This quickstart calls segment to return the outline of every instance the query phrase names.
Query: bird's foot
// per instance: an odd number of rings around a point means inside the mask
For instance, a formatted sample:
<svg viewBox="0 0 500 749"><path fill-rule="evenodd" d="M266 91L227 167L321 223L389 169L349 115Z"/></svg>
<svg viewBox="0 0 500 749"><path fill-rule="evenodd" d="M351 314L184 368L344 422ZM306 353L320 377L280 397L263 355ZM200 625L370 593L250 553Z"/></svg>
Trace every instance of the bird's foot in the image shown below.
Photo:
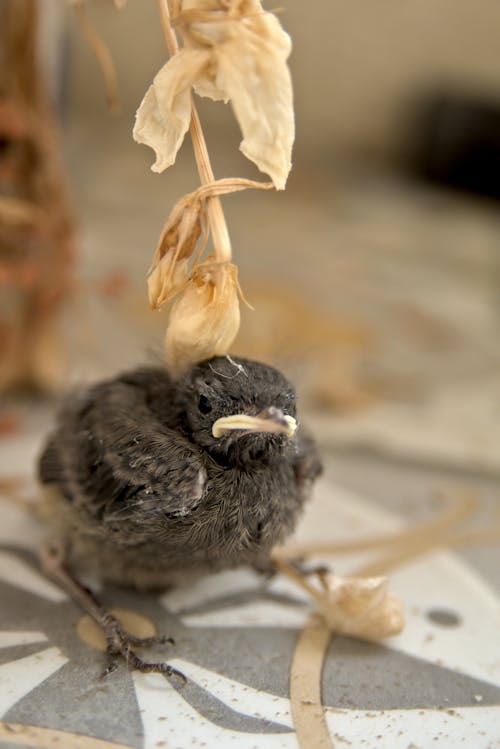
<svg viewBox="0 0 500 749"><path fill-rule="evenodd" d="M49 576L57 581L71 596L102 628L106 642L107 666L102 676L107 676L117 669L117 658L122 657L130 669L136 669L144 673L162 673L168 677L178 677L183 683L187 681L186 677L180 672L164 662L149 663L143 660L135 653L135 648L145 648L174 643L173 639L167 636L137 637L127 632L116 617L103 607L93 593L80 582L70 571L66 565L69 543L63 539L57 539L43 546L40 552L40 557L43 569Z"/></svg>
<svg viewBox="0 0 500 749"><path fill-rule="evenodd" d="M117 618L108 612L103 612L99 622L103 630L107 644L106 653L108 662L102 677L109 675L117 669L117 658L122 657L129 668L138 670L143 673L161 673L168 677L175 677L186 683L187 679L181 672L164 662L146 662L136 654L135 648L145 648L168 644L174 644L174 640L170 637L164 636L157 636L142 638L137 637L125 631Z"/></svg>

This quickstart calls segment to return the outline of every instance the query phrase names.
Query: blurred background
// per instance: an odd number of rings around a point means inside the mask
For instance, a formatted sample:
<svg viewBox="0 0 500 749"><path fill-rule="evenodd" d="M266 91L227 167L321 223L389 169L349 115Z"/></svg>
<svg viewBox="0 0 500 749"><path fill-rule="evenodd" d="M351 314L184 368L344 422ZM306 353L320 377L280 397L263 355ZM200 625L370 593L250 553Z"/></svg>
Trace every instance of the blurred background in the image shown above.
<svg viewBox="0 0 500 749"><path fill-rule="evenodd" d="M306 415L325 445L355 448L494 474L500 470L500 323L500 5L492 0L421 0L411 3L322 0L309 4L288 0L278 16L295 43L290 64L294 80L297 132L293 170L285 193L243 193L223 199L242 286L255 311L246 310L234 352L278 364L297 382ZM40 429L48 429L47 411L14 395L23 389L60 397L70 386L160 358L168 311L152 312L148 307L145 279L160 230L176 200L199 184L188 140L173 167L160 175L152 173L153 152L131 140L134 114L155 73L166 62L166 49L154 0L91 0L75 11L63 1L1 0L0 155L0 384L4 393L0 429L7 436L24 420L35 419ZM215 175L262 177L238 151L240 135L229 106L198 100ZM91 43L96 33L108 48L116 73L120 110L112 113L106 103L105 83Z"/></svg>

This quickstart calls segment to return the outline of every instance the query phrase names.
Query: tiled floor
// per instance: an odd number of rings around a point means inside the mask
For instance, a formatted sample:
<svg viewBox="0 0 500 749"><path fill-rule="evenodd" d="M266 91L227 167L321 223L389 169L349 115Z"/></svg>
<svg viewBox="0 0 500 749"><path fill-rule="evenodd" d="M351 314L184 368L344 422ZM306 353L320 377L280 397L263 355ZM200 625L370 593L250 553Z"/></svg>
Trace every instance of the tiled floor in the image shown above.
<svg viewBox="0 0 500 749"><path fill-rule="evenodd" d="M407 624L403 634L383 644L365 644L344 638L332 639L322 679L327 721L334 745L360 747L500 747L499 544L480 544L450 548L467 534L489 532L498 524L500 456L500 397L499 358L500 219L492 206L428 190L398 179L351 172L342 174L332 166L332 174L300 170L285 195L245 194L226 200L242 287L260 292L271 323L278 314L268 299L281 299L279 313L292 321L298 298L311 329L292 334L295 344L276 353L279 363L292 373L304 394L304 412L321 441L327 471L299 529L299 539L331 541L416 528L470 496L462 521L449 522L440 541L429 533L429 549L394 565L390 585L405 604ZM22 507L4 500L0 528L0 746L53 746L54 737L70 746L75 733L132 747L296 747L297 741L288 698L290 663L298 632L309 615L309 603L279 577L266 586L247 571L226 573L196 587L154 596L107 587L100 593L108 605L131 609L175 637L176 645L169 657L190 679L186 688L156 676L131 675L124 666L102 683L102 655L84 643L75 628L83 616L76 606L40 576L33 553L42 532ZM80 292L65 321L73 357L68 383L110 374L160 354L165 317L148 312L143 281L159 231L174 200L195 185L187 152L174 174L157 177L146 172L150 156L129 141L125 131L82 123L71 130L68 147L83 230ZM33 494L32 465L52 419L54 405L25 402L10 406L20 417L20 433L2 441L2 475L25 477L28 494ZM104 294L99 283L108 272L123 274L121 293ZM364 560L354 555L330 560L337 572L352 572ZM242 339L255 344L250 323L245 322ZM347 381L362 398L342 397ZM318 411L318 391L330 408Z"/></svg>

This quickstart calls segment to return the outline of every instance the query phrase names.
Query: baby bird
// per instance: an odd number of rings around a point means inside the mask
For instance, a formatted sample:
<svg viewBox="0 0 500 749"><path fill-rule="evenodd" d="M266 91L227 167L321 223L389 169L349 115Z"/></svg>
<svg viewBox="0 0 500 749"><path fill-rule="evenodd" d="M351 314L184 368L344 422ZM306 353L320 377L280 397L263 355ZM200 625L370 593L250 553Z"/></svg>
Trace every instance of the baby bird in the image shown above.
<svg viewBox="0 0 500 749"><path fill-rule="evenodd" d="M57 489L48 493L51 518L61 542L51 544L45 552L45 566L101 624L108 640L108 656L124 655L135 668L173 673L167 664L148 664L140 660L130 647L146 644L127 635L118 623L72 575L68 568L95 572L103 579L143 587L164 586L192 575L248 564L263 572L271 569L271 549L290 534L322 468L313 441L296 422L295 389L279 371L256 361L226 356L204 361L176 381L161 367L142 368L96 385L69 400L59 416L58 425L42 453L39 466L40 481Z"/></svg>

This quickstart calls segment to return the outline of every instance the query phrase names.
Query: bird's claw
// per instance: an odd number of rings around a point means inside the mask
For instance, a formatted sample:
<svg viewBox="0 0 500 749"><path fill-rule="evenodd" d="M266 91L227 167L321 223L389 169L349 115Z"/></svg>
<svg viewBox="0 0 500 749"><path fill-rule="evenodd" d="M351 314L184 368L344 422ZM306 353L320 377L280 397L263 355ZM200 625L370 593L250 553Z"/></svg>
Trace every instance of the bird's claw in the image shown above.
<svg viewBox="0 0 500 749"><path fill-rule="evenodd" d="M175 645L175 642L173 638L168 636L162 635L153 636L144 638L139 638L132 635L128 633L126 633L127 640L130 645L141 648L146 648L159 646L167 644Z"/></svg>
<svg viewBox="0 0 500 749"><path fill-rule="evenodd" d="M106 652L107 658L107 665L101 677L106 678L117 669L117 658L122 657L130 669L138 670L143 673L161 673L168 677L177 677L186 684L187 680L182 673L164 662L146 662L136 654L134 648L144 648L167 644L174 644L174 640L167 636L156 636L140 638L126 632L115 617L108 616L102 624L107 644Z"/></svg>

